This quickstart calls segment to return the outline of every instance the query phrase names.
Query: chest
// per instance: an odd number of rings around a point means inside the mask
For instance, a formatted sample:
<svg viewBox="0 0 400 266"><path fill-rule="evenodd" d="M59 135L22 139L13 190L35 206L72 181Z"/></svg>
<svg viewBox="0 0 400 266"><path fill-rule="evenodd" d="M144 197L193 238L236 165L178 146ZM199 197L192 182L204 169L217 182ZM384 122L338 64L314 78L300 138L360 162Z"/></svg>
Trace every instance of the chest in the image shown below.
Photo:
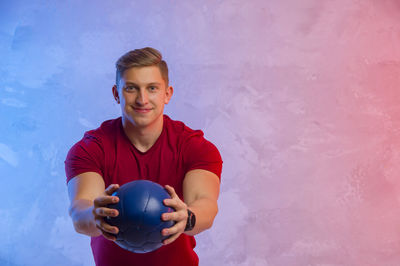
<svg viewBox="0 0 400 266"><path fill-rule="evenodd" d="M118 140L108 152L105 152L105 179L106 187L111 184L117 184L122 185L130 181L144 179L152 181L164 186L167 184L173 186L180 197L182 197L182 185L185 174L182 155L177 145L168 145L168 143L162 143L151 149L144 153L139 152L132 144L120 141Z"/></svg>

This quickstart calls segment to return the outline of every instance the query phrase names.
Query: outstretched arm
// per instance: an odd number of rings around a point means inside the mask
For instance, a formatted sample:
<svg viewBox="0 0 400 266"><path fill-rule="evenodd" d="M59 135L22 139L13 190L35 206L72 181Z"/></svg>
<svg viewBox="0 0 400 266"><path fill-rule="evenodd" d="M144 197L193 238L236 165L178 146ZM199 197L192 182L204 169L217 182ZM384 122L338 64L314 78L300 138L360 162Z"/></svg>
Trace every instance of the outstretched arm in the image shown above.
<svg viewBox="0 0 400 266"><path fill-rule="evenodd" d="M168 244L176 240L182 232L183 233L193 236L211 227L218 210L217 200L219 195L220 184L218 176L208 170L196 169L188 172L185 176L183 184L183 190L184 202L179 198L172 187L166 186L172 198L164 200L165 205L172 207L177 211L170 213L164 213L162 217L165 220L173 220L177 222L173 227L163 230L163 235L171 235L168 239L164 241L164 244ZM187 220L187 209L190 209L196 216L196 223L194 228L190 231L184 232Z"/></svg>
<svg viewBox="0 0 400 266"><path fill-rule="evenodd" d="M102 219L107 216L117 216L119 211L107 208L107 204L115 203L114 199L118 201L118 197L111 197L112 193L118 189L119 185L114 184L105 189L105 185L102 177L98 173L92 172L85 172L71 179L68 183L68 190L71 203L69 211L75 230L79 233L91 236L98 236L102 234L106 238L110 240L115 240L114 234L118 233L118 228L114 226L111 226Z"/></svg>

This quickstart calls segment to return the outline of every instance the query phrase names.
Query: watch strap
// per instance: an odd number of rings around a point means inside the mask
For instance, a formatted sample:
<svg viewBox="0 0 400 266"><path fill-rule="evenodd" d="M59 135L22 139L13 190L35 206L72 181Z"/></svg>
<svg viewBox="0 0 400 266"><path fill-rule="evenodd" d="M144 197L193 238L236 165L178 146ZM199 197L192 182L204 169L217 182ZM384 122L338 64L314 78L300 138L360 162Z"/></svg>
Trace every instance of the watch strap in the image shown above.
<svg viewBox="0 0 400 266"><path fill-rule="evenodd" d="M193 229L195 225L196 219L195 214L191 211L188 209L187 208L188 214L187 223L184 231L189 231Z"/></svg>

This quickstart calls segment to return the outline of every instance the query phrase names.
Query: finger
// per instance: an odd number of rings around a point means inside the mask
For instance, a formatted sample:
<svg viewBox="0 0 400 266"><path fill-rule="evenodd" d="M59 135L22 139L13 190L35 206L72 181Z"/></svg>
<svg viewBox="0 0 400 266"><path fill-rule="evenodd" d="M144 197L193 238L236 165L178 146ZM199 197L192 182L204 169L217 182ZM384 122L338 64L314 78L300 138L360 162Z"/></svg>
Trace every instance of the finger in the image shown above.
<svg viewBox="0 0 400 266"><path fill-rule="evenodd" d="M94 206L99 207L105 206L109 204L113 204L118 202L119 200L119 198L115 196L99 196L101 197L97 197L94 201Z"/></svg>
<svg viewBox="0 0 400 266"><path fill-rule="evenodd" d="M101 207L99 208L95 208L94 211L95 215L105 217L109 216L114 217L118 216L119 214L118 210L109 208Z"/></svg>
<svg viewBox="0 0 400 266"><path fill-rule="evenodd" d="M171 236L165 240L163 242L164 245L167 245L173 242L179 237L181 233L177 233L177 234Z"/></svg>
<svg viewBox="0 0 400 266"><path fill-rule="evenodd" d="M174 198L172 199L164 199L163 201L164 205L171 207L172 207L177 211L181 210L182 209L187 209L187 204L182 201L178 198Z"/></svg>
<svg viewBox="0 0 400 266"><path fill-rule="evenodd" d="M177 195L173 187L168 185L165 186L165 187L172 198L174 198L175 194L177 197Z"/></svg>
<svg viewBox="0 0 400 266"><path fill-rule="evenodd" d="M171 220L179 222L180 221L186 221L188 216L187 211L176 211L178 212L173 212L163 213L162 215L162 219L165 221Z"/></svg>
<svg viewBox="0 0 400 266"><path fill-rule="evenodd" d="M173 199L164 199L163 202L166 206L175 206L176 204L175 200Z"/></svg>
<svg viewBox="0 0 400 266"><path fill-rule="evenodd" d="M105 194L109 195L113 195L111 194L113 193L117 190L119 189L119 185L117 184L113 184L109 185L105 191Z"/></svg>
<svg viewBox="0 0 400 266"><path fill-rule="evenodd" d="M103 236L107 239L112 241L116 241L116 236L107 232L103 230L98 226L96 225L97 227L101 232Z"/></svg>
<svg viewBox="0 0 400 266"><path fill-rule="evenodd" d="M173 198L179 198L177 194L176 193L174 188L168 185L166 185L165 188L167 189L168 193L171 197L171 198L175 199Z"/></svg>
<svg viewBox="0 0 400 266"><path fill-rule="evenodd" d="M174 198L168 199L169 198L163 200L164 204L168 205L169 206L180 206L181 204L181 200L178 198Z"/></svg>
<svg viewBox="0 0 400 266"><path fill-rule="evenodd" d="M118 227L114 226L112 226L107 223L102 219L97 219L96 222L96 226L103 231L104 231L110 234L118 234L119 230Z"/></svg>
<svg viewBox="0 0 400 266"><path fill-rule="evenodd" d="M182 222L177 222L175 225L168 228L164 228L161 233L163 236L172 235L177 233L181 233L185 231L184 230L186 225L187 224Z"/></svg>
<svg viewBox="0 0 400 266"><path fill-rule="evenodd" d="M173 219L172 212L170 213L163 213L161 217L163 221L168 221Z"/></svg>

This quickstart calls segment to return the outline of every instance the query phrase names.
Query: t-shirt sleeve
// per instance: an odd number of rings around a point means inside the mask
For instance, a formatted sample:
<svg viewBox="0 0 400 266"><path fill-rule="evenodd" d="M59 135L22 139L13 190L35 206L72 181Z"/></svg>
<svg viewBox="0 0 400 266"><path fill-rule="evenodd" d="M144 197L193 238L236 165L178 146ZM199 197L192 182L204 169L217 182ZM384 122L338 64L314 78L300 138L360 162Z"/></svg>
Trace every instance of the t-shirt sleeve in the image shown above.
<svg viewBox="0 0 400 266"><path fill-rule="evenodd" d="M100 139L86 133L85 133L84 137L74 145L72 146L67 155L65 162L65 169L67 180L66 179L67 184L73 177L86 172L94 172L98 173L102 176L104 176L104 151Z"/></svg>
<svg viewBox="0 0 400 266"><path fill-rule="evenodd" d="M184 161L185 171L187 172L194 169L200 169L207 170L214 173L221 179L222 166L223 162L220 154L216 146L209 141L204 138L201 133L201 135L191 137L186 143L184 150Z"/></svg>

